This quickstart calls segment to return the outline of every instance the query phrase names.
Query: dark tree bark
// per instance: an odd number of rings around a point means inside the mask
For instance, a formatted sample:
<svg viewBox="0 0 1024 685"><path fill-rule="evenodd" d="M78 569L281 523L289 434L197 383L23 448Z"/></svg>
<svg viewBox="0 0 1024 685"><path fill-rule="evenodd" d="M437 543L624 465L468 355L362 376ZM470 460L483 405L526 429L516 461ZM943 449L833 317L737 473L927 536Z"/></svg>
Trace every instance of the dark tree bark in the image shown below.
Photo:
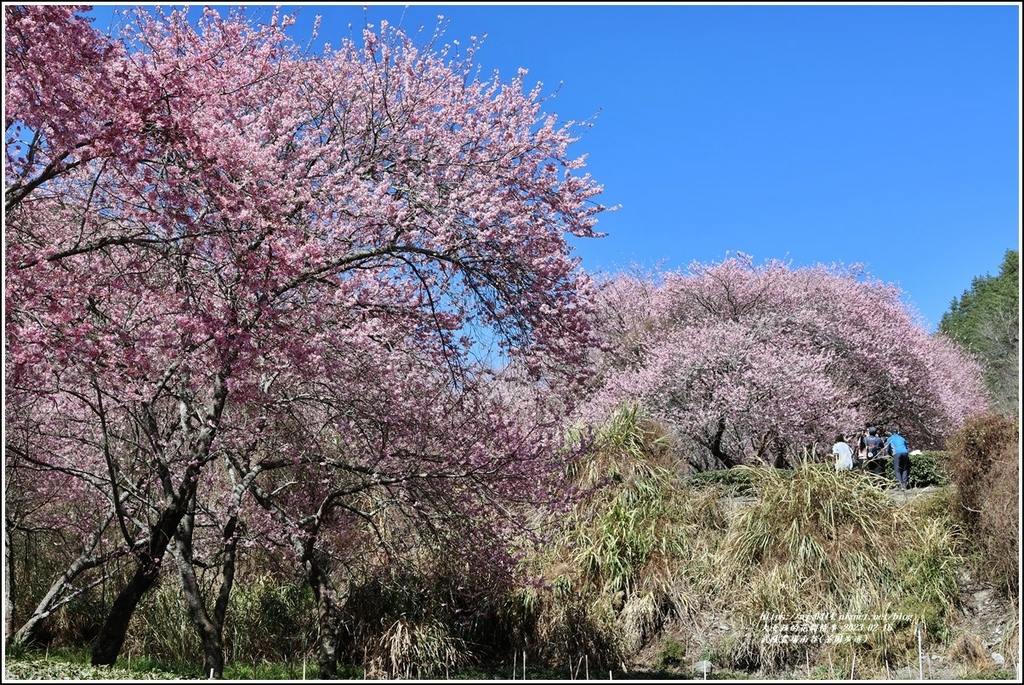
<svg viewBox="0 0 1024 685"><path fill-rule="evenodd" d="M727 468L731 468L737 465L738 461L722 449L722 441L726 428L726 423L723 417L719 421L716 432L711 441L706 445L712 455L722 463Z"/></svg>
<svg viewBox="0 0 1024 685"><path fill-rule="evenodd" d="M223 631L230 597L233 587L237 563L237 545L240 526L238 516L242 498L263 468L256 464L233 488L227 521L221 528L221 549L219 557L221 581L213 606L212 612L207 610L207 603L202 594L197 576L193 552L193 540L195 515L192 510L183 518L171 549L181 576L183 593L191 620L197 631L204 654L203 676L211 678L222 679L225 665Z"/></svg>
<svg viewBox="0 0 1024 685"><path fill-rule="evenodd" d="M203 677L222 679L225 663L223 645L223 628L227 602L233 584L235 563L233 534L234 524L230 524L224 558L221 565L223 573L220 591L212 614L208 612L203 598L194 564L192 539L194 528L194 514L190 512L183 520L170 550L178 567L182 583L182 591L190 618L197 632L203 651ZM220 597L225 598L221 609Z"/></svg>
<svg viewBox="0 0 1024 685"><path fill-rule="evenodd" d="M5 516L4 547L3 576L4 606L5 645L10 645L14 636L13 620L14 606L14 593L16 586L14 580L14 567L11 540L12 529Z"/></svg>
<svg viewBox="0 0 1024 685"><path fill-rule="evenodd" d="M315 549L315 538L311 538L304 545L303 565L306 572L307 581L313 592L316 603L319 634L318 654L319 680L336 679L338 674L339 628L338 606L335 600L335 593L330 581L329 569L326 568L324 559L320 558Z"/></svg>
<svg viewBox="0 0 1024 685"><path fill-rule="evenodd" d="M114 665L124 643L130 621L145 593L152 588L159 576L162 560L182 521L194 505L198 480L203 467L208 461L228 395L227 380L230 376L232 357L214 378L213 398L205 417L205 424L196 437L194 445L190 452L193 457L189 466L185 470L177 487L172 485L168 463L159 451L154 456L154 464L164 485L164 501L157 523L150 527L148 548L138 556L139 560L135 574L124 589L118 594L101 629L92 653L92 665ZM161 444L158 422L149 405L143 404L143 413L146 418L145 427L154 446ZM125 539L131 543L126 524L127 515L119 509L119 519ZM110 454L107 462L111 464L111 482L117 498L117 477ZM101 403L99 409L103 418Z"/></svg>
<svg viewBox="0 0 1024 685"><path fill-rule="evenodd" d="M148 590L152 588L158 578L163 557L178 525L185 513L184 506L172 506L165 510L150 536L150 543L147 549L138 555L138 565L132 578L124 589L117 596L97 638L97 642L92 653L91 665L114 665L126 638L128 626L140 600ZM194 497L194 485L190 494Z"/></svg>

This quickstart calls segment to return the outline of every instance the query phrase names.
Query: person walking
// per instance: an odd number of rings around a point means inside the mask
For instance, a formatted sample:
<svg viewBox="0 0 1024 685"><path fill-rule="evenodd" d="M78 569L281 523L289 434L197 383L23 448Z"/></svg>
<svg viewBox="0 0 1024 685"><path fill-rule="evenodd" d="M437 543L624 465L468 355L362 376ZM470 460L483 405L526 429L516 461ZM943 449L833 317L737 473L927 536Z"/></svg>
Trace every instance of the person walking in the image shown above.
<svg viewBox="0 0 1024 685"><path fill-rule="evenodd" d="M854 464L854 455L853 450L846 441L842 434L838 434L835 442L830 453L836 458L835 467L836 473L853 470Z"/></svg>
<svg viewBox="0 0 1024 685"><path fill-rule="evenodd" d="M883 449L885 453L889 454L893 457L894 469L894 473L897 481L905 492L909 487L910 461L909 451L906 439L901 434L901 430L898 426L889 436L885 441Z"/></svg>
<svg viewBox="0 0 1024 685"><path fill-rule="evenodd" d="M884 475L884 465L882 457L883 447L886 440L879 435L879 428L872 426L867 429L867 434L862 438L864 446L864 462L867 471L874 475Z"/></svg>

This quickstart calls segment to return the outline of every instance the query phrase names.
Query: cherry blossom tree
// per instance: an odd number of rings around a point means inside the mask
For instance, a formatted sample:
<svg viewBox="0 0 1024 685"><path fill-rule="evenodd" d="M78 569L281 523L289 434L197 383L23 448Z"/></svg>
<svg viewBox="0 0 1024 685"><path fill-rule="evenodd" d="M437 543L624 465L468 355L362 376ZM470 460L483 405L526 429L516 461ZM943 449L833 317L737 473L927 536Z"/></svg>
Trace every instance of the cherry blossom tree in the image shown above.
<svg viewBox="0 0 1024 685"><path fill-rule="evenodd" d="M599 289L598 327L603 331L604 345L596 358L596 387L582 417L599 421L621 402L640 402L695 447L693 460L699 468L755 462L782 465L805 449L831 442L836 432L852 433L868 422L891 426L901 424L912 443L923 448L938 446L971 414L984 410L985 402L977 366L940 337L929 335L893 286L871 280L858 267L824 266L794 269L776 260L759 266L743 254L715 264L693 264L687 273L625 275L605 281Z"/></svg>
<svg viewBox="0 0 1024 685"><path fill-rule="evenodd" d="M568 462L550 458L562 452L560 433L562 416L547 408L540 393L526 394L523 385L479 377L465 378L455 387L445 375L404 354L361 354L351 361L346 383L327 383L332 395L298 398L288 409L296 417L291 426L303 439L286 441L294 465L254 484L255 498L273 520L262 532L280 548L290 548L314 594L318 612L320 677L336 674L342 625L351 589L379 575L402 567L423 570L457 558L467 585L488 581L492 592L514 578L516 557L511 548L493 541L527 540L536 533L537 511L564 503L559 478ZM373 367L383 361L390 371L383 373ZM237 464L239 472L251 467L247 464Z"/></svg>
<svg viewBox="0 0 1024 685"><path fill-rule="evenodd" d="M79 428L45 398L41 398L30 408L9 400L5 405L5 475L4 479L5 531L5 637L8 641L27 642L33 640L37 630L46 619L106 580L110 570L130 552L126 548L106 545L115 516L114 509L86 473L71 464L55 467L46 457L49 445L46 430L72 434ZM16 592L25 600L13 555L13 538L17 538L19 547L42 549L43 565L65 569L55 578L27 615L14 602ZM39 574L25 563L25 584L31 583L30 575ZM15 623L15 615L23 618Z"/></svg>
<svg viewBox="0 0 1024 685"><path fill-rule="evenodd" d="M353 370L351 350L410 355L468 393L478 331L538 376L579 366L589 345L586 277L579 270L564 235L594 236L600 190L569 150L578 128L544 113L540 89L524 90L525 71L504 84L497 73L481 81L469 47L463 55L435 41L423 47L389 25L367 26L360 38L311 56L286 36L290 19L275 14L265 25L207 8L195 22L184 13L139 10L115 39L96 34L74 6L6 6L5 377L8 396L30 409L43 397L75 431L64 431L40 414L22 418L45 448L32 454L41 478L73 476L100 495L136 568L105 621L92 656L95 664L114 663L136 606L157 577L171 542L187 562L191 513L236 491L208 488L211 465L250 455L267 463L234 472L249 487L281 460L260 447L265 437L284 435L296 397L344 399L357 407L368 399L337 392ZM393 393L385 407L397 410L416 398L416 384L394 385L388 363L368 366ZM459 481L468 489L498 478L509 460ZM486 454L468 447L453 453L470 462ZM235 544L226 527L218 544ZM469 472L465 463L447 475Z"/></svg>

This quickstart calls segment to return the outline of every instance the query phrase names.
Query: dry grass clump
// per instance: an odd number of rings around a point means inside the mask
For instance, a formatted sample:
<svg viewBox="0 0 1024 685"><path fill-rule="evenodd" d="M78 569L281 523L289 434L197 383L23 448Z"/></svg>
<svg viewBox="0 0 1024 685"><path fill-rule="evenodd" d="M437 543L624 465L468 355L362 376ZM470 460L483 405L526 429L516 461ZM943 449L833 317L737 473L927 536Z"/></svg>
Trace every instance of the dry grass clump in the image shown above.
<svg viewBox="0 0 1024 685"><path fill-rule="evenodd" d="M443 676L447 677L450 669L468 665L469 661L467 656L471 651L463 638L453 633L451 625L434 617L402 617L397 619L384 630L373 647L367 650L364 666L368 678L405 679Z"/></svg>
<svg viewBox="0 0 1024 685"><path fill-rule="evenodd" d="M612 414L607 423L591 434L590 429L576 428L569 431L568 442L575 443L589 442L590 448L585 456L572 464L568 475L571 482L583 490L590 490L611 484L627 482L642 488L649 481L658 481L673 464L673 457L668 436L662 427L645 415L636 404L624 406Z"/></svg>
<svg viewBox="0 0 1024 685"><path fill-rule="evenodd" d="M711 555L726 526L725 511L716 493L692 490L681 483L665 432L633 406L623 408L591 438L589 454L575 463L570 475L583 494L570 515L557 526L556 542L530 560L533 574L543 579L539 585L520 592L511 612L520 617L514 623L527 628L518 638L554 666L586 658L593 668L618 667L657 634L667 619L697 612L705 597L703 579L709 575Z"/></svg>
<svg viewBox="0 0 1024 685"><path fill-rule="evenodd" d="M1002 627L1001 632L1003 636L999 646L1000 652L1005 656L1014 655L1016 661L1011 665L1019 667L1020 649L1019 639L1020 615L1019 609L1015 601L1012 613Z"/></svg>
<svg viewBox="0 0 1024 685"><path fill-rule="evenodd" d="M988 481L991 485L981 506L981 513L977 540L980 545L983 568L987 570L985 577L991 582L1007 597L1019 598L1020 523L1019 454L1017 444L1006 444L999 457L993 464Z"/></svg>
<svg viewBox="0 0 1024 685"><path fill-rule="evenodd" d="M971 633L962 633L951 643L947 653L949 659L966 667L973 671L983 671L993 669L995 665L980 638Z"/></svg>
<svg viewBox="0 0 1024 685"><path fill-rule="evenodd" d="M971 419L951 440L947 467L954 483L956 495L952 502L955 517L962 522L974 551L978 554L975 570L980 577L992 583L1004 595L1013 598L1019 597L1019 528L1020 514L1019 469L1020 451L1018 422L1005 416L990 414Z"/></svg>
<svg viewBox="0 0 1024 685"><path fill-rule="evenodd" d="M713 582L723 606L735 612L746 628L733 638L729 656L735 668L771 671L818 653L841 658L855 648L859 659L879 664L901 657L916 646L915 624L924 622L931 636L939 640L952 621L958 589L955 571L957 557L955 538L941 521L921 522L911 509L898 508L868 480L837 473L822 465L805 464L785 479L772 469L757 469L759 499L736 516L717 553L718 572Z"/></svg>
<svg viewBox="0 0 1024 685"><path fill-rule="evenodd" d="M815 658L870 674L916 654L919 626L926 643L947 642L957 607L961 539L942 493L899 507L872 479L837 473L827 465L807 463L789 473L769 468L745 468L757 499L732 515L721 487L691 487L679 475L661 431L634 409L626 408L593 437L590 455L576 465L574 475L585 494L558 530L555 543L530 560L540 584L520 592L508 617L519 631L515 640L555 666L587 656L592 664L616 666L652 643L670 621L681 642L713 655L721 667L771 674Z"/></svg>
<svg viewBox="0 0 1024 685"><path fill-rule="evenodd" d="M810 464L798 470L791 479L784 479L773 469L755 469L760 481L758 501L738 515L726 536L719 554L720 580L729 583L748 576L751 569L760 566L782 575L779 584L800 596L809 593L815 600L870 583L895 564L901 545L892 544L893 507L887 497L863 479L850 479ZM756 598L761 590L758 586L749 597ZM770 597L783 596L769 590Z"/></svg>
<svg viewBox="0 0 1024 685"><path fill-rule="evenodd" d="M395 566L389 571L350 586L341 621L344 637L342 646L348 661L362 665L368 677L394 679L447 677L451 671L472 664L476 654L469 641L475 627L469 606L470 598L461 596L459 591L470 591L461 584L464 578L447 567L443 559L439 558L432 563L422 561L413 567Z"/></svg>
<svg viewBox="0 0 1024 685"><path fill-rule="evenodd" d="M511 596L504 611L504 621L507 625L514 652L530 651L530 659L553 666L571 665L584 658L595 668L617 668L623 656L622 645L616 630L611 598L575 585L570 575L559 575L551 582L522 588Z"/></svg>

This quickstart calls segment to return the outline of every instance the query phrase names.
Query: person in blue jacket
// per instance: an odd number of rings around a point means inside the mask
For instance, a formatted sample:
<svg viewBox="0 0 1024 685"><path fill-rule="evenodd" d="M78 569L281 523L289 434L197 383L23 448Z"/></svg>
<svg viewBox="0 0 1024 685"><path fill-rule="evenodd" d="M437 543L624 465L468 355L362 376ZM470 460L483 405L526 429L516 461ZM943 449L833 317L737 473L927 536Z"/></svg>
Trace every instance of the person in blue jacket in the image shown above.
<svg viewBox="0 0 1024 685"><path fill-rule="evenodd" d="M898 426L889 436L886 440L883 448L885 452L893 457L894 469L894 473L897 480L903 490L907 490L909 485L910 461L909 451L906 439L901 435L901 431Z"/></svg>

